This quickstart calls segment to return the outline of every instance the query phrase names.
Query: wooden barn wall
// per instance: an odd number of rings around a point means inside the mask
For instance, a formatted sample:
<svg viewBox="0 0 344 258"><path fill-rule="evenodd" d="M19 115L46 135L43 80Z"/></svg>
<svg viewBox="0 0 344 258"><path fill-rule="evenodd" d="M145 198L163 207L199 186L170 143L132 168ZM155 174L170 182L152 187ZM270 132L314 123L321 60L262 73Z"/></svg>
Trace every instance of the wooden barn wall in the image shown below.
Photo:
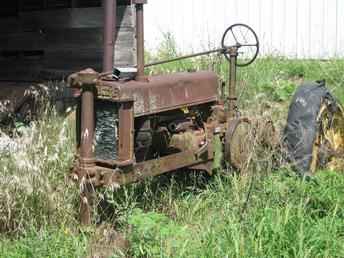
<svg viewBox="0 0 344 258"><path fill-rule="evenodd" d="M92 7L90 8L67 8L51 10L21 12L15 17L1 17L0 22L0 80L22 80L51 79L60 79L75 71L89 67L101 71L103 40L103 7ZM133 65L135 62L135 31L134 8L131 6L121 6L117 8L117 33L115 36L115 50L116 48L115 61L116 65L121 66Z"/></svg>
<svg viewBox="0 0 344 258"><path fill-rule="evenodd" d="M261 42L261 55L279 55L294 58L317 58L321 59L332 58L344 58L344 0L186 0L149 0L145 13L146 31L146 42L150 49L156 49L163 38L163 33L170 32L174 35L179 48L185 53L219 46L222 34L229 25L240 22L249 24L256 30Z"/></svg>

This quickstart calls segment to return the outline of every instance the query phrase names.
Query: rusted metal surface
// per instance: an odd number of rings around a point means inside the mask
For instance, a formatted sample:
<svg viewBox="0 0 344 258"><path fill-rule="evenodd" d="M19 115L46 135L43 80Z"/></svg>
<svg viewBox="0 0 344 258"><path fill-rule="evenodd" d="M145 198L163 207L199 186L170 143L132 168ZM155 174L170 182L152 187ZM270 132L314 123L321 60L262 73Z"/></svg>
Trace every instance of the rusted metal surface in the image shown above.
<svg viewBox="0 0 344 258"><path fill-rule="evenodd" d="M224 156L226 161L233 167L239 171L243 171L247 170L249 162L264 150L269 150L270 153L277 149L279 142L279 135L274 126L271 120L264 118L255 118L239 117L228 121L227 129L225 137L224 150Z"/></svg>
<svg viewBox="0 0 344 258"><path fill-rule="evenodd" d="M238 53L238 49L235 47L233 47L229 49L230 63L229 76L228 103L228 117L231 118L235 117L237 112L237 108L236 85L236 65Z"/></svg>
<svg viewBox="0 0 344 258"><path fill-rule="evenodd" d="M135 100L134 105L135 117L158 113L159 112L169 111L188 106L192 106L206 103L215 102L218 100L218 95L217 91L218 85L218 78L214 72L195 72L193 73L182 73L170 75L155 76L147 77L147 82L135 81L128 81L124 82L103 80L99 80L97 83L98 92L100 93L99 98L110 99L114 101L124 101L130 99Z"/></svg>
<svg viewBox="0 0 344 258"><path fill-rule="evenodd" d="M169 172L207 162L213 158L213 156L209 156L207 151L202 155L195 155L194 151L184 151L171 155L139 163L125 169L113 168L108 168L114 165L109 161L101 161L97 162L97 165L86 169L87 181L95 187L113 186L117 187L139 181L149 177L160 175ZM73 170L74 178L80 178L80 169L76 165Z"/></svg>
<svg viewBox="0 0 344 258"><path fill-rule="evenodd" d="M207 174L211 176L213 175L213 161L211 160L212 161L205 162L197 165L191 166L188 167L188 169L196 171L205 172L209 173Z"/></svg>
<svg viewBox="0 0 344 258"><path fill-rule="evenodd" d="M93 147L94 131L94 88L91 86L87 87L85 86L82 91L81 102L81 131L80 154L80 159L85 167L90 166L94 163L94 155L92 145Z"/></svg>
<svg viewBox="0 0 344 258"><path fill-rule="evenodd" d="M189 150L194 152L195 153L204 145L206 144L206 137L205 133L203 129L198 129L200 130L194 130L186 132L174 134L172 136L169 144L169 148L171 148L175 149L179 151L185 151Z"/></svg>
<svg viewBox="0 0 344 258"><path fill-rule="evenodd" d="M82 88L83 85L94 85L97 81L100 75L97 72L90 68L74 73L68 77L68 78L67 82L70 87L78 89Z"/></svg>
<svg viewBox="0 0 344 258"><path fill-rule="evenodd" d="M87 180L88 174L88 169L95 167L95 159L93 150L93 146L95 125L94 105L95 95L95 83L100 74L91 69L87 69L71 75L68 80L70 86L81 90L80 120L80 136L78 165L78 178L81 186L80 197L80 219L82 224L91 224L91 211L93 204L94 186Z"/></svg>
<svg viewBox="0 0 344 258"><path fill-rule="evenodd" d="M112 71L113 67L114 59L114 43L115 39L114 36L116 33L116 21L117 5L117 1L115 0L105 0L103 1L104 15L104 34L103 32L104 37L103 42L104 46L103 57L103 72L107 72Z"/></svg>
<svg viewBox="0 0 344 258"><path fill-rule="evenodd" d="M93 147L95 119L94 116L95 85L95 83L100 74L91 69L86 69L77 73L70 75L68 81L70 86L81 90L81 110L80 115L81 119L80 144L80 161L82 167L88 167L94 165L94 158Z"/></svg>
<svg viewBox="0 0 344 258"><path fill-rule="evenodd" d="M132 100L120 103L119 112L118 110L119 118L119 135L118 158L118 162L124 165L128 165L133 164L134 160L134 115L133 106L134 102Z"/></svg>
<svg viewBox="0 0 344 258"><path fill-rule="evenodd" d="M169 124L168 127L169 130L174 133L179 133L187 131L190 131L196 129L194 121L190 118L187 119L183 121L176 121Z"/></svg>
<svg viewBox="0 0 344 258"><path fill-rule="evenodd" d="M253 127L250 120L247 118L241 118L237 119L233 119L228 121L227 131L225 137L225 148L224 150L225 160L235 168L241 170L245 168L248 159L250 154L251 154L249 150L252 148L253 142Z"/></svg>
<svg viewBox="0 0 344 258"><path fill-rule="evenodd" d="M132 1L134 2L136 9L136 31L137 51L137 71L136 80L140 81L144 80L144 19L143 6L146 2L147 1L136 0Z"/></svg>
<svg viewBox="0 0 344 258"><path fill-rule="evenodd" d="M224 124L227 120L225 109L224 105L223 105L222 101L218 101L222 103L220 103L216 105L212 106L212 115L210 119L213 121L215 121L220 124Z"/></svg>

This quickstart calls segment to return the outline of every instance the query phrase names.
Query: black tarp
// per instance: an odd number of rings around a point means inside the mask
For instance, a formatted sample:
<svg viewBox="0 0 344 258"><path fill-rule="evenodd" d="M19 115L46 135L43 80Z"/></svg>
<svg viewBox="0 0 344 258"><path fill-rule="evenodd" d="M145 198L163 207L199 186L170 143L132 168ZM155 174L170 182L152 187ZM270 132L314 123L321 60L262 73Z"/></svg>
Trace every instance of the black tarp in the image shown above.
<svg viewBox="0 0 344 258"><path fill-rule="evenodd" d="M302 175L307 174L310 170L312 159L313 146L318 133L321 128L321 124L318 120L319 113L322 105L326 105L328 109L334 112L337 106L335 99L327 88L326 89L325 81L319 81L315 82L308 82L300 86L295 93L291 102L288 113L287 124L284 131L284 142L287 152L287 159L293 164L293 168Z"/></svg>

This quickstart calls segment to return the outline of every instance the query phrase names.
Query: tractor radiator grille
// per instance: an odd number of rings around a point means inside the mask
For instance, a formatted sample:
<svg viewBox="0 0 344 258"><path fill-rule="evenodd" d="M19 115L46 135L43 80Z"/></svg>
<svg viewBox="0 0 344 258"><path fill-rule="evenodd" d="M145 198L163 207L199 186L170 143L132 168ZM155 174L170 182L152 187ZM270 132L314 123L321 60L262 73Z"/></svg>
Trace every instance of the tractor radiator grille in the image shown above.
<svg viewBox="0 0 344 258"><path fill-rule="evenodd" d="M118 126L118 108L116 104L112 102L108 101L96 101L95 106L95 118L96 122L95 135L95 155L97 159L108 160L115 160L117 156Z"/></svg>

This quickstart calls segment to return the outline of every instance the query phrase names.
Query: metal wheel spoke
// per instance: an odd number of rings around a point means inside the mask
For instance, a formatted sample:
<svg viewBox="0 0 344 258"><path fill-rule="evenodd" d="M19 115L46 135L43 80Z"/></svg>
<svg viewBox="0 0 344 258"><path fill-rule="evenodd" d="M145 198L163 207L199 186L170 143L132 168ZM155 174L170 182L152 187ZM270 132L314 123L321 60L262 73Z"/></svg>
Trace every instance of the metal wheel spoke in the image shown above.
<svg viewBox="0 0 344 258"><path fill-rule="evenodd" d="M240 33L245 43L247 43L246 37L245 36L242 31L242 29L243 28L239 27Z"/></svg>
<svg viewBox="0 0 344 258"><path fill-rule="evenodd" d="M230 30L232 34L234 39L235 39L236 44L240 43L239 42L236 37L233 31L233 29Z"/></svg>

